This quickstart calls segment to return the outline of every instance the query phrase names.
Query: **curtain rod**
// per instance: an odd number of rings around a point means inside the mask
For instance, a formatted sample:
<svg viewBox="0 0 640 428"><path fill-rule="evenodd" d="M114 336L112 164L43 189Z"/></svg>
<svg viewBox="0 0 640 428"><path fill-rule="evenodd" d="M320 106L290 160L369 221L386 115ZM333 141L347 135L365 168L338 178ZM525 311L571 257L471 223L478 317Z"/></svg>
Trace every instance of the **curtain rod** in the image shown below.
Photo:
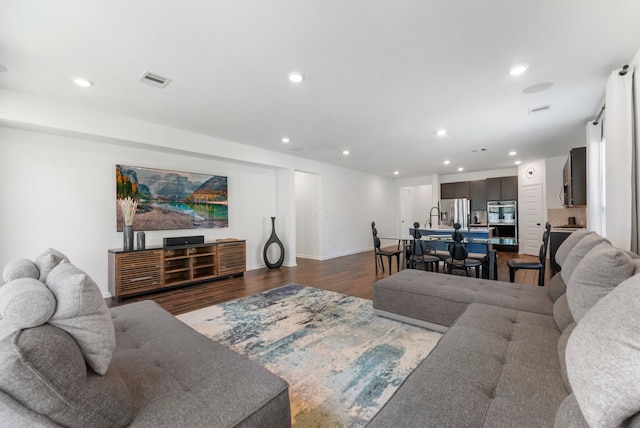
<svg viewBox="0 0 640 428"><path fill-rule="evenodd" d="M597 117L593 122L593 125L598 125L599 121L601 117L604 112L606 105L603 105L600 112L599 113Z"/></svg>
<svg viewBox="0 0 640 428"><path fill-rule="evenodd" d="M601 117L604 112L606 105L603 105L601 109L601 110L596 118L592 123L594 125L598 125L599 122ZM622 76L626 75L628 71L629 65L624 65L622 69L620 70L618 74Z"/></svg>

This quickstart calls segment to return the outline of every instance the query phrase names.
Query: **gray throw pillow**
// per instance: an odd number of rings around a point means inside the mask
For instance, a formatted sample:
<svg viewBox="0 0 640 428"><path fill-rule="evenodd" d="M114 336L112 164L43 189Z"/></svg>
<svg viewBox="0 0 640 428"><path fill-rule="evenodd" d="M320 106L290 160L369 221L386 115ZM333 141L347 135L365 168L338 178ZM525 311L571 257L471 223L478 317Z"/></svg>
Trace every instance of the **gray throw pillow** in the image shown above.
<svg viewBox="0 0 640 428"><path fill-rule="evenodd" d="M575 328L577 324L574 322L569 325L563 332L558 341L558 353L562 376L567 392L571 394L572 390L568 377L566 366L566 348L571 334Z"/></svg>
<svg viewBox="0 0 640 428"><path fill-rule="evenodd" d="M634 274L635 268L633 261L625 252L606 243L601 243L586 254L576 267L567 285L567 298L570 310L574 318L578 323L591 307L614 288Z"/></svg>
<svg viewBox="0 0 640 428"><path fill-rule="evenodd" d="M110 314L99 288L91 278L84 272L70 263L61 263L53 269L47 278L46 284L53 293L57 301L57 307L49 323L62 329L71 335L77 342L89 366L98 374L104 374L109 366L115 345L115 331Z"/></svg>
<svg viewBox="0 0 640 428"><path fill-rule="evenodd" d="M51 291L41 282L37 279L33 278L20 278L12 281L0 287L0 316L3 322L9 322L15 329L30 328L35 327L44 323L51 317L55 310L56 306L56 301Z"/></svg>
<svg viewBox="0 0 640 428"><path fill-rule="evenodd" d="M63 261L69 262L69 259L65 255L58 251L52 248L49 248L46 250L35 259L35 263L39 271L39 281L45 282L48 275L57 265Z"/></svg>
<svg viewBox="0 0 640 428"><path fill-rule="evenodd" d="M566 349L566 358L568 377L581 411L589 425L595 427L614 427L623 426L628 419L640 411L640 333L640 276L635 275L625 281L600 300L581 320L572 333Z"/></svg>
<svg viewBox="0 0 640 428"><path fill-rule="evenodd" d="M16 279L25 278L30 278L39 279L40 274L38 269L34 262L30 260L26 259L16 259L9 262L3 269L3 279L6 284Z"/></svg>
<svg viewBox="0 0 640 428"><path fill-rule="evenodd" d="M48 324L37 327L18 331L0 341L0 389L13 399L37 414L43 415L61 426L76 427L108 428L125 426L133 417L132 401L125 383L115 367L111 366L104 376L100 376L89 370L77 344L66 332Z"/></svg>
<svg viewBox="0 0 640 428"><path fill-rule="evenodd" d="M554 319L558 328L563 333L567 327L575 321L570 309L567 298L567 294L563 294L553 305L553 313Z"/></svg>
<svg viewBox="0 0 640 428"><path fill-rule="evenodd" d="M561 273L556 273L550 280L547 286L547 291L552 301L555 302L564 294L566 293L566 284L562 278Z"/></svg>
<svg viewBox="0 0 640 428"><path fill-rule="evenodd" d="M595 232L584 229L579 229L570 234L557 249L555 255L555 262L563 268L564 263L570 252L577 243L588 234L594 234Z"/></svg>
<svg viewBox="0 0 640 428"><path fill-rule="evenodd" d="M605 242L609 242L607 239L595 233L591 233L583 237L571 250L564 263L560 272L565 283L569 285L570 276L586 254L599 244Z"/></svg>
<svg viewBox="0 0 640 428"><path fill-rule="evenodd" d="M575 394L569 394L565 399L560 406L556 414L554 428L589 428L589 427L581 411L574 395Z"/></svg>

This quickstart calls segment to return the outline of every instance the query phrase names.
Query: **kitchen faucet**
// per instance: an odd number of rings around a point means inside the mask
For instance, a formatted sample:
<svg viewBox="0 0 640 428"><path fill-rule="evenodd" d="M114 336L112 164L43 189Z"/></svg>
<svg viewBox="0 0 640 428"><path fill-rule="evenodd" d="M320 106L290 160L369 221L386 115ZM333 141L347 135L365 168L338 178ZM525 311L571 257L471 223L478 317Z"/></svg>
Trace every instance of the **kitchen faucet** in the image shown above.
<svg viewBox="0 0 640 428"><path fill-rule="evenodd" d="M438 223L440 219L440 211L439 206L435 206L430 209L429 224L429 228L432 228L432 218L434 214L433 215L433 211L435 208L437 212L436 215L438 219Z"/></svg>

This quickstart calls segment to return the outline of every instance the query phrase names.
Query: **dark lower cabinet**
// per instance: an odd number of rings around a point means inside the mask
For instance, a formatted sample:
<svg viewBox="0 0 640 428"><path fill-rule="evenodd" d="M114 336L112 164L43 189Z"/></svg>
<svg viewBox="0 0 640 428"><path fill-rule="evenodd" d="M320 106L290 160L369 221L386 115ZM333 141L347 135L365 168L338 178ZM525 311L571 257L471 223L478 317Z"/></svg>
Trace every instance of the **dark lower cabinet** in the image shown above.
<svg viewBox="0 0 640 428"><path fill-rule="evenodd" d="M572 232L566 231L550 231L550 240L549 255L551 270L553 272L559 272L562 268L556 263L555 256L556 252L559 247L567 238Z"/></svg>

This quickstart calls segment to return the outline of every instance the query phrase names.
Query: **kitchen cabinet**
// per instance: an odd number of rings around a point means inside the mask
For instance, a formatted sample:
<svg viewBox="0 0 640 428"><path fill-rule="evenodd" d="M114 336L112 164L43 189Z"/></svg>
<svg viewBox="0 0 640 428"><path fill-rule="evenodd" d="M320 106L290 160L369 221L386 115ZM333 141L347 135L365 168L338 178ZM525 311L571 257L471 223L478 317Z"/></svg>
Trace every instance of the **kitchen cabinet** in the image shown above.
<svg viewBox="0 0 640 428"><path fill-rule="evenodd" d="M569 207L574 206L583 206L587 204L586 173L586 147L572 148L570 154L565 164L563 172L563 183L564 205Z"/></svg>
<svg viewBox="0 0 640 428"><path fill-rule="evenodd" d="M445 183L441 184L441 199L450 199L465 198L469 198L469 181L464 181L465 182Z"/></svg>
<svg viewBox="0 0 640 428"><path fill-rule="evenodd" d="M486 180L478 180L474 181L469 181L469 195L471 202L471 211L487 210L487 199Z"/></svg>
<svg viewBox="0 0 640 428"><path fill-rule="evenodd" d="M487 201L499 201L518 200L518 187L517 176L510 176L508 177L490 178L486 180L486 197Z"/></svg>

